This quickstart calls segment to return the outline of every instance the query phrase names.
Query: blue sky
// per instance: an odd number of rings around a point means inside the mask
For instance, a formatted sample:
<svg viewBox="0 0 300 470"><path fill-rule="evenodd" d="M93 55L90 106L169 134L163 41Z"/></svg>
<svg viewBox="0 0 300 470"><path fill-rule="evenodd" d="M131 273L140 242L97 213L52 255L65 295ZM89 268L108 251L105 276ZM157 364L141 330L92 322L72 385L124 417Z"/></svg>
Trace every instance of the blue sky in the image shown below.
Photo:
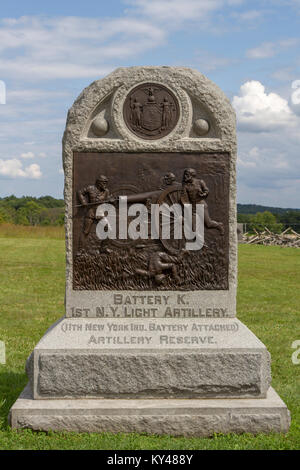
<svg viewBox="0 0 300 470"><path fill-rule="evenodd" d="M238 136L238 202L300 208L300 92L300 22L300 0L123 0L74 2L70 1L12 1L1 4L0 35L0 79L6 84L6 104L0 104L0 197L12 194L38 196L48 194L61 198L63 193L63 180L61 158L61 141L68 109L84 87L120 66L143 65L174 65L191 67L203 73L219 85L232 101L237 114Z"/></svg>

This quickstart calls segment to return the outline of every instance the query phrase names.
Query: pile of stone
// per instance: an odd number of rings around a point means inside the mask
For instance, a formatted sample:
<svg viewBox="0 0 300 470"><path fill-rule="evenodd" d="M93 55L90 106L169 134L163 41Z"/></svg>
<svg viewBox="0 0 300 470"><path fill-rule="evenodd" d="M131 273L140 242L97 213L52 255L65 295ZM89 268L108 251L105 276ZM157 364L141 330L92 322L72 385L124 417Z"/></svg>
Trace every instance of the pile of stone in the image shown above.
<svg viewBox="0 0 300 470"><path fill-rule="evenodd" d="M250 235L246 232L243 236L243 239L246 244L257 244L266 246L271 245L275 246L276 245L284 247L289 247L300 248L300 234L295 231L290 227L288 228L280 234L275 233L270 231L267 227L264 227L264 231L260 233L254 229L255 233L254 235Z"/></svg>

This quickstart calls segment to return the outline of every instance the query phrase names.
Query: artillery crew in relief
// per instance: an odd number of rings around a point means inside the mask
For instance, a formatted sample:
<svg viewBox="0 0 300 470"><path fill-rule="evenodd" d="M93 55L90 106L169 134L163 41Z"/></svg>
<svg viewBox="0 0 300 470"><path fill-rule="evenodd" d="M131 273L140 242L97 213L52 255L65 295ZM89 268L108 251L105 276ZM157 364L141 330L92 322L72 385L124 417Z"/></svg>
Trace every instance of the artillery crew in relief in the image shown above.
<svg viewBox="0 0 300 470"><path fill-rule="evenodd" d="M196 223L200 204L204 209L204 228L217 233L223 238L224 232L224 224L211 218L206 200L209 194L209 189L204 179L199 178L194 168L184 168L182 172L181 182L178 172L168 171L155 178L157 186L150 191L140 192L137 187L130 184L121 184L119 188L114 186L111 192L108 186L108 177L102 174L98 175L94 184L88 185L77 190L77 199L79 203L76 207L81 207L80 216L82 225L78 236L77 263L84 263L93 258L104 255L110 255L106 260L109 277L116 271L120 271L117 281L130 286L130 279L158 288L162 288L172 282L179 288L184 285L187 267L193 272L192 255L203 247L210 252L214 251L215 241L209 241L201 245L196 243L203 238L203 225L201 229ZM131 223L135 227L142 223L138 221L142 214L135 213L134 204L145 207L143 229L137 229L137 233L144 236L131 237ZM185 205L191 206L192 238L187 238L185 227ZM99 237L99 229L100 225L105 233L112 229L113 236ZM126 197L126 218L124 214L124 199L120 206L121 197ZM126 225L121 237L120 226L123 221ZM164 230L169 223L168 236L164 237ZM193 249L187 249L187 244L199 246ZM207 239L212 240L217 234ZM109 217L117 217L115 221ZM115 208L108 207L111 203ZM94 267L95 275L98 268ZM226 239L219 242L223 244ZM142 239L143 243L138 242Z"/></svg>
<svg viewBox="0 0 300 470"><path fill-rule="evenodd" d="M204 205L204 223L206 228L219 230L222 235L224 234L224 228L222 223L214 220L210 217L206 200L209 190L204 180L197 178L196 170L192 168L186 168L183 173L182 184L176 181L175 173L169 172L164 175L162 180L163 182L162 187L158 190L145 193L138 193L128 197L128 203L147 201L152 194L152 203L156 197L159 201L159 196L169 189L177 191L178 197L178 203L184 204L192 204L193 217L196 213L196 208L197 204ZM97 207L104 203L113 203L117 201L117 198L111 195L108 186L108 178L104 175L99 175L94 185L89 185L78 191L78 198L82 206L86 206L87 210L84 218L83 231L84 236L87 237L89 234L94 221L100 218L96 214Z"/></svg>
<svg viewBox="0 0 300 470"><path fill-rule="evenodd" d="M204 180L196 178L196 170L192 168L188 168L184 170L182 188L182 195L181 200L182 204L192 204L192 210L194 215L196 211L196 205L200 204L204 205L204 219L205 227L209 229L214 228L218 229L224 235L224 228L222 223L214 221L210 217L207 204L206 199L209 193L209 190Z"/></svg>
<svg viewBox="0 0 300 470"><path fill-rule="evenodd" d="M87 206L88 208L85 216L83 232L86 237L89 234L93 223L96 218L96 214L97 206L105 202L109 202L110 194L108 187L108 178L104 175L100 175L96 180L95 185L90 185L78 191L78 198L82 206Z"/></svg>

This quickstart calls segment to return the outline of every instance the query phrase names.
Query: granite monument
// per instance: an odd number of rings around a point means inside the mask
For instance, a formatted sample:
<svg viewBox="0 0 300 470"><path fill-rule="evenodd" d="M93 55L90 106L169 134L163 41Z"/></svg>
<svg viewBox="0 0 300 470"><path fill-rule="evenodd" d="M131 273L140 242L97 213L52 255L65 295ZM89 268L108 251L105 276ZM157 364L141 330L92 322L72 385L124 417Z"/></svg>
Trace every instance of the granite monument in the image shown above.
<svg viewBox="0 0 300 470"><path fill-rule="evenodd" d="M261 342L236 316L237 260L236 191L236 137L234 112L229 101L219 88L198 71L180 67L133 67L118 69L104 79L96 81L84 90L69 111L63 142L63 161L65 176L66 282L65 315L48 330L27 360L28 385L11 410L10 421L13 428L31 428L37 430L52 430L132 432L194 436L208 436L216 432L287 432L290 420L286 406L271 387L270 354ZM197 249L192 248L188 233L197 238L198 207L203 215L203 240ZM192 232L181 231L184 220L182 209L190 208ZM169 226L169 236L165 236L164 224Z"/></svg>

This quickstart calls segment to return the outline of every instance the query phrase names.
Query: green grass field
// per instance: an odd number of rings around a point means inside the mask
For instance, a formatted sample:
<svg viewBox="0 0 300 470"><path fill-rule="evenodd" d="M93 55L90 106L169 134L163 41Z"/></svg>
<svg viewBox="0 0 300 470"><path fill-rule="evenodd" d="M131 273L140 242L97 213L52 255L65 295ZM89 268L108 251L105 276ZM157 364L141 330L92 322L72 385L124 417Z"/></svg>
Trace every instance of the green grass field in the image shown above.
<svg viewBox="0 0 300 470"><path fill-rule="evenodd" d="M26 359L47 328L64 313L64 271L65 267L64 244L61 231L44 228L32 230L20 230L0 226L0 260L1 266L0 277L0 339L6 343L7 364L0 366L0 449L169 449L300 449L300 365L294 365L291 360L293 341L300 340L299 316L300 304L300 251L292 248L268 247L243 245L239 247L238 317L264 342L272 356L272 384L290 409L292 417L291 431L286 435L216 435L212 438L176 438L168 436L150 436L134 434L117 434L38 433L29 431L12 431L7 424L8 411L26 384L24 369Z"/></svg>

